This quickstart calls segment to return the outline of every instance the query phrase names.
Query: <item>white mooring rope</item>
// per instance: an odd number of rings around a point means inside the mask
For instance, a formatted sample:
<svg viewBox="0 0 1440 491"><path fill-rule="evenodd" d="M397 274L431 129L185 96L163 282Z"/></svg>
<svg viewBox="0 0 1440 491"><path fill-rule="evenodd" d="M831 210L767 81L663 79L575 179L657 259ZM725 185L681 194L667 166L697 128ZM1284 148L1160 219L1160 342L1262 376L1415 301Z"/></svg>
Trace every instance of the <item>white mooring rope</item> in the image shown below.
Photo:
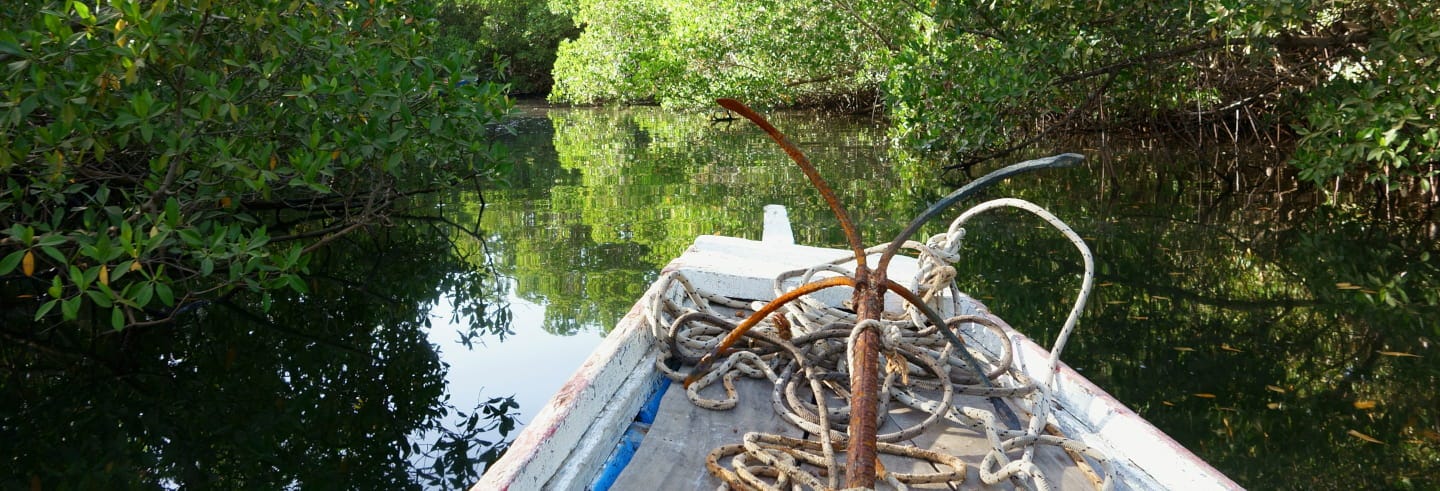
<svg viewBox="0 0 1440 491"><path fill-rule="evenodd" d="M792 302L744 334L747 340L686 389L687 398L697 406L715 410L729 409L739 402L733 381L742 376L770 381L774 386L770 403L780 417L815 438L805 440L757 432L746 433L741 443L719 447L710 453L706 467L730 489L834 489L842 468L834 449L845 444L849 406L847 353L860 330L875 329L880 334L882 378L878 396L880 414L904 408L927 414L919 424L876 436L879 453L932 463L936 472L912 474L881 471L880 480L899 490L910 484L941 483L965 486L966 466L960 458L898 443L913 438L942 420L983 435L990 445L977 471L982 482L992 485L1007 481L1044 491L1055 486L1033 461L1036 447L1042 445L1056 447L1099 463L1103 471L1097 487L1111 489L1116 474L1105 454L1078 441L1046 433L1059 357L1075 327L1093 286L1093 257L1082 239L1059 219L1033 203L1009 198L989 201L968 209L952 222L946 233L933 236L923 243L908 240L903 247L917 251L919 263L915 293L937 312L958 312L962 296L954 282L965 223L980 213L1002 207L1020 208L1039 216L1069 239L1081 253L1085 269L1080 290L1037 381L1012 368L1013 348L999 325L988 315L953 315L941 326L930 325L918 307L906 305L906 313L858 323L855 314L806 295ZM719 308L756 310L760 306L699 290L681 273L672 273L661 279L668 284L647 311L647 322L659 344L660 355L655 367L671 380L681 381L688 375L676 367L693 366L737 325ZM974 325L994 331L1003 342L1000 354L993 359L971 346L962 354L939 334L941 329L955 330ZM1013 430L997 422L995 413L978 407L954 405L958 395L1005 398L1030 414L1023 428ZM854 275L841 260L779 275L774 282L776 297L821 275ZM701 393L720 380L726 397L714 400ZM964 359L977 359L982 366L968 366ZM810 388L802 398L800 381Z"/></svg>

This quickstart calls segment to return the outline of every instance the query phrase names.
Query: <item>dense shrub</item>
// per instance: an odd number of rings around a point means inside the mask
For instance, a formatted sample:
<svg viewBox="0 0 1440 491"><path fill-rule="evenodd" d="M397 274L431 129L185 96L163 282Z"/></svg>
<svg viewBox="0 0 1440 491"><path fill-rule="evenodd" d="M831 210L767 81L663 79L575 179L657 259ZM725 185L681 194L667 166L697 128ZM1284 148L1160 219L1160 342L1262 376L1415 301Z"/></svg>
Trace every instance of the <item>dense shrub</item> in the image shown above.
<svg viewBox="0 0 1440 491"><path fill-rule="evenodd" d="M455 85L466 75L462 54L436 60L428 44L434 30L426 2L410 0L213 2L209 0L88 2L53 0L13 0L0 13L0 287L6 291L7 317L18 315L46 322L60 318L119 328L168 321L177 311L234 290L307 289L301 277L311 252L343 234L382 224L405 197L445 187L494 172L483 129L509 109L500 88L482 84Z"/></svg>

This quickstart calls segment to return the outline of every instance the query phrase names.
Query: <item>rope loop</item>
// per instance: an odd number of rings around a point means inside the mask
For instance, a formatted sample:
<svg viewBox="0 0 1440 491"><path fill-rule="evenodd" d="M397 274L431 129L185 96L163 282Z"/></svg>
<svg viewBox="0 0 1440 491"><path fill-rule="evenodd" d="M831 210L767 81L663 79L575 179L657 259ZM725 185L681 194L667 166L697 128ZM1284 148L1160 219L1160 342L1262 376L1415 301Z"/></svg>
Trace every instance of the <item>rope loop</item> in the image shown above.
<svg viewBox="0 0 1440 491"><path fill-rule="evenodd" d="M925 473L879 472L879 480L898 490L914 484L946 483L967 488L965 462L958 457L903 444L940 423L975 433L988 444L976 472L983 483L993 485L1009 481L1045 491L1056 485L1034 461L1037 447L1057 447L1069 453L1085 472L1097 463L1103 471L1095 479L1101 489L1111 488L1116 471L1102 451L1057 434L1051 421L1058 358L1075 326L1093 284L1093 259L1080 237L1052 215L1027 201L1004 199L979 204L956 217L946 232L929 237L925 242L905 241L903 248L916 251L918 270L912 284L916 304L905 304L905 311L863 321L836 298L845 291L817 291L776 307L764 301L730 298L697 288L682 272L667 272L660 280L663 290L650 301L643 317L657 342L656 369L672 380L686 380L682 368L715 354L714 364L686 388L686 396L695 406L724 411L740 403L735 381L742 377L772 383L770 404L778 416L812 438L751 432L739 443L716 448L706 458L707 469L733 489L835 489L844 464L836 452L846 444L852 394L848 392L849 360L858 335L873 329L880 339L881 379L877 399L882 419L895 411L910 411L923 417L905 417L912 424L876 436L879 453L917 462L916 468L934 469ZM970 307L956 286L957 264L966 231L963 225L978 213L1002 207L1021 208L1045 219L1076 245L1086 266L1080 291L1042 371L1033 379L1014 366L1013 333L994 317ZM852 257L778 274L772 287L777 298L805 284L838 275L854 276L845 265ZM719 342L737 329L738 320L764 309L768 318L746 320L752 326L727 353L712 353ZM987 397L1010 425L997 422L997 412L957 402ZM1003 341L984 350L957 340L982 338ZM1016 421L1011 408L1026 414L1023 424ZM724 395L711 395L718 381ZM886 248L878 245L865 251L872 254Z"/></svg>

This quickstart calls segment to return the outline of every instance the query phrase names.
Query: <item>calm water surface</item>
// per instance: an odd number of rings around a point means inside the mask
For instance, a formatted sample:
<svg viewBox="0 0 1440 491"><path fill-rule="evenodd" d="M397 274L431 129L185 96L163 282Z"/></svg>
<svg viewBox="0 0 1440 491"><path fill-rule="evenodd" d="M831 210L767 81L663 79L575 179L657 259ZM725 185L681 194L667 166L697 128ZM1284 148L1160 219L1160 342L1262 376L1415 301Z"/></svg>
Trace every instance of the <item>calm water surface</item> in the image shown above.
<svg viewBox="0 0 1440 491"><path fill-rule="evenodd" d="M419 219L334 243L314 262L308 295L278 294L265 314L262 299L239 296L197 310L180 326L131 330L90 341L49 332L42 352L6 340L0 401L0 441L6 441L4 489L178 487L270 489L323 486L356 489L456 488L466 485L503 446L501 433L526 424L668 263L702 233L758 238L762 205L786 204L802 244L841 246L839 227L802 175L764 135L749 125L654 109L553 109L530 107L503 132L512 164L504 184L420 203ZM1022 177L993 189L990 197L1021 197L1048 208L1085 236L1096 252L1100 285L1066 354L1066 361L1237 481L1251 488L1440 488L1440 398L1433 389L1440 380L1440 255L1415 206L1377 207L1362 198L1326 206L1258 151L1244 151L1227 142L1112 142L1098 137L1051 148L1087 154L1083 167ZM867 244L887 241L931 201L949 192L964 176L936 174L935 166L887 149L884 126L872 121L784 112L771 120L806 151L859 222ZM960 285L1031 337L1047 340L1059 329L1079 278L1079 262L1067 242L1027 214L996 213L969 226ZM938 233L946 224L936 222L920 234Z"/></svg>
<svg viewBox="0 0 1440 491"><path fill-rule="evenodd" d="M1331 205L1272 163L1275 155L1225 142L1108 141L1100 137L1054 147L1090 157L1082 168L1022 177L991 192L991 197L1020 197L1049 208L1085 236L1098 256L1100 285L1066 357L1071 364L1243 485L1262 488L1440 487L1440 400L1433 389L1440 375L1434 342L1440 338L1440 298L1435 243L1414 207L1380 208L1363 199ZM837 224L799 173L762 133L744 124L712 124L702 115L673 114L656 109L529 109L511 143L519 160L511 187L493 192L481 222L501 236L492 243L498 271L517 280L517 295L545 306L544 331L584 337L610 327L654 278L656 269L685 249L697 234L709 233L756 238L761 205L788 205L800 243L843 247ZM913 216L964 176L935 176L930 165L886 149L883 126L866 121L787 113L772 116L775 123L807 152L861 224L867 244L887 241ZM1050 339L1064 320L1081 268L1069 244L1033 217L1001 212L970 227L961 286L987 300L995 311L1035 338ZM938 233L943 222L921 233Z"/></svg>

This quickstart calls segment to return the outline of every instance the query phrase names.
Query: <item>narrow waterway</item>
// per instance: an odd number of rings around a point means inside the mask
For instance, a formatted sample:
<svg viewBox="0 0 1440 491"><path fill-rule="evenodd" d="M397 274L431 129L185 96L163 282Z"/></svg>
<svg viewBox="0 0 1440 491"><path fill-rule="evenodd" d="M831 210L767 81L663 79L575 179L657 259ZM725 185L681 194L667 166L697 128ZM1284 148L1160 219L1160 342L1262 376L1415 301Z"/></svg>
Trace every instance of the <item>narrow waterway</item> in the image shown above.
<svg viewBox="0 0 1440 491"><path fill-rule="evenodd" d="M1435 246L1402 218L1377 219L1368 203L1329 205L1286 171L1266 148L1241 147L1230 141L1170 142L1112 140L1099 135L1050 148L1087 154L1082 167L1023 177L994 189L989 197L1019 197L1047 207L1084 235L1096 251L1100 283L1067 358L1070 364L1244 485L1263 487L1435 486L1433 471L1440 468L1440 400L1430 388L1440 375L1433 342L1440 336ZM518 161L511 187L492 192L481 223L499 235L492 246L497 272L516 280L517 295L546 306L544 331L584 338L613 324L653 279L658 269L701 233L755 237L764 203L788 205L801 243L842 247L837 223L800 173L763 134L745 124L712 123L706 115L669 113L658 109L529 109L516 125L517 135L509 140ZM932 166L886 148L884 126L868 121L798 113L774 114L773 121L806 151L858 220L867 244L887 241L917 213L964 176L935 174ZM989 302L995 312L1037 339L1048 340L1059 329L1078 281L1080 264L1065 240L1028 215L1001 213L970 226L960 285ZM547 396L516 392L525 418ZM578 365L579 361L548 357L540 364Z"/></svg>
<svg viewBox="0 0 1440 491"><path fill-rule="evenodd" d="M0 403L0 440L9 443L3 489L174 487L404 489L465 487L540 408L671 260L702 233L758 238L762 205L787 205L799 243L842 246L838 224L801 174L763 134L746 123L651 108L610 109L529 107L496 134L509 150L505 181L419 202L413 218L333 242L311 263L306 294L232 295L189 313L176 325L83 335L53 332L40 339L6 325ZM1020 197L1048 208L1085 237L1096 253L1100 284L1066 352L1066 362L1248 488L1440 488L1440 351L1440 252L1411 207L1381 208L1363 197L1326 205L1262 149L1244 149L1230 142L1119 140L1096 134L1011 160L1070 150L1088 155L1078 168L1020 177L989 192L989 197ZM859 223L866 243L888 241L917 213L965 178L888 147L882 123L803 112L774 113L771 120L808 153ZM1064 239L1029 215L998 213L969 225L960 284L1020 330L1047 344L1061 324L1079 280L1080 262ZM938 233L959 208L918 234Z"/></svg>

